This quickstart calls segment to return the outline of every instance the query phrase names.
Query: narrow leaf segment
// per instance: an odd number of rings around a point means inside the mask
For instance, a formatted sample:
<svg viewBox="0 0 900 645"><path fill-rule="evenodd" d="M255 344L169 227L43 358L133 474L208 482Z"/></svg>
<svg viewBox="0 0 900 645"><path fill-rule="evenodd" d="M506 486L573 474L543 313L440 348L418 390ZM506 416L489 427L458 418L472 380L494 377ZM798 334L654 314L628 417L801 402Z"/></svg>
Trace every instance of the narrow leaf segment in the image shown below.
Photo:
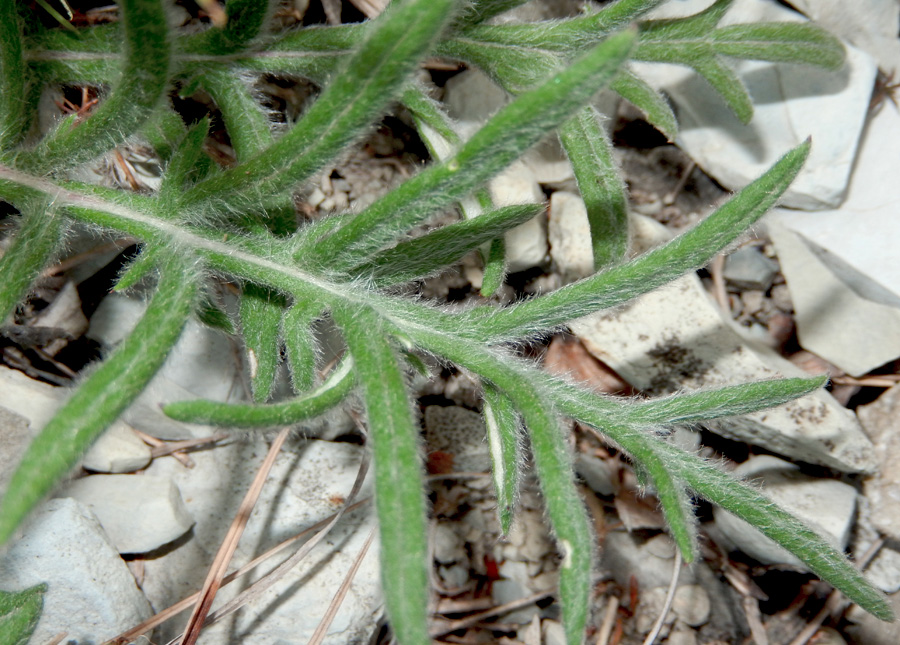
<svg viewBox="0 0 900 645"><path fill-rule="evenodd" d="M46 584L40 584L20 592L10 592L0 590L0 642L9 645L27 645L41 615L43 607L43 597L48 588Z"/></svg>
<svg viewBox="0 0 900 645"><path fill-rule="evenodd" d="M419 448L419 428L414 420L403 374L386 327L378 315L368 308L337 308L333 314L344 335L355 363L365 408L375 467L375 492L381 540L382 581L388 615L398 642L408 645L428 645L427 612L429 587L428 580L425 508L421 458Z"/></svg>
<svg viewBox="0 0 900 645"><path fill-rule="evenodd" d="M518 485L520 456L519 451L520 420L510 400L494 386L488 383L484 385L484 396L483 411L492 466L492 472L497 501L499 520L503 534L508 535L512 525L516 501L518 494Z"/></svg>

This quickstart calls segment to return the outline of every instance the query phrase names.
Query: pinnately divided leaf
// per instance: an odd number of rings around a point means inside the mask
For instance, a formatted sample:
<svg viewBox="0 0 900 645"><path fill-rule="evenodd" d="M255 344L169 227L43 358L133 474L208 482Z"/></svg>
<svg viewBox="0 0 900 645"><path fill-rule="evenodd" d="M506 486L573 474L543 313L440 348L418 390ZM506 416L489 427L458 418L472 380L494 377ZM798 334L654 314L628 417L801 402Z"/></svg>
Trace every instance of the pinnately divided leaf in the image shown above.
<svg viewBox="0 0 900 645"><path fill-rule="evenodd" d="M170 419L242 429L296 425L315 433L342 404L363 412L366 446L373 456L385 608L394 639L401 645L429 644L428 508L414 383L430 377L434 364L453 365L479 381L501 531L515 526L518 489L532 476L539 487L560 560L559 604L567 644L583 643L594 591L595 536L575 479L569 434L573 420L621 448L659 501L674 541L688 562L699 554L693 499L709 500L760 529L862 607L885 621L893 618L889 603L838 551L758 491L666 441L668 428L760 411L819 389L824 378L771 380L642 401L600 396L515 356L517 342L546 336L575 318L618 306L705 265L776 204L807 158L810 142L798 146L704 221L664 246L628 261L628 195L593 97L606 86L633 103L671 140L679 125L666 99L628 69L631 59L688 65L706 78L744 121L753 114L750 98L728 61L737 58L838 67L844 55L838 40L805 22L719 26L732 0L717 0L694 17L645 21L646 14L665 0L619 0L565 19L524 25L501 16L523 0L393 0L378 18L358 24L282 27L286 14L271 0L229 0L224 24L170 27L163 0L120 0L116 23L48 28L22 2L0 7L0 195L13 214L0 259L0 315L5 325L27 319L29 293L74 226L134 239L141 251L121 273L117 287L150 293L145 315L118 348L86 370L67 402L30 445L0 504L0 544L13 536L25 517L77 464L82 452L140 394L166 358L191 315L237 332L245 349L254 402L182 401L163 406ZM542 139L557 133L572 163L587 210L597 273L562 288L500 307L507 293L504 234L526 220L543 216L543 203L494 207L486 183ZM397 106L427 147L431 160L370 205L321 216L304 203L303 181L326 175ZM481 69L515 97L471 135L446 115L427 70L438 57L451 58ZM73 181L85 164L125 148L152 149L162 170L159 190L132 190ZM474 283L469 305L435 304L410 295L418 281L437 274L475 250L485 266L479 301ZM98 106L86 105L42 134L37 100L49 86L97 87ZM25 642L40 613L41 588L0 596L0 632L11 642ZM313 94L296 119L261 98L259 79L306 78ZM327 366L318 347L333 346L331 334L341 334L344 354ZM292 394L275 387L282 368L291 372ZM195 106L212 106L206 115L188 115L187 99Z"/></svg>

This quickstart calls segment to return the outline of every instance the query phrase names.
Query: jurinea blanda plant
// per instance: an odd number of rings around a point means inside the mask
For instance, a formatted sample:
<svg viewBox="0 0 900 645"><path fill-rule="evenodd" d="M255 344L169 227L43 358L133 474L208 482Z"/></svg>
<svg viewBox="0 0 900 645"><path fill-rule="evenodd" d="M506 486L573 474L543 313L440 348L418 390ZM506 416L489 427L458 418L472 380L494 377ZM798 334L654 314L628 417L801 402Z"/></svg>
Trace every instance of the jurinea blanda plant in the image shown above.
<svg viewBox="0 0 900 645"><path fill-rule="evenodd" d="M394 0L378 18L359 24L271 32L270 0L228 0L225 24L185 34L168 27L163 0L119 0L119 22L70 30L42 26L27 3L0 2L0 196L19 211L16 233L0 262L0 311L6 319L23 300L43 267L55 257L69 222L79 222L138 239L142 250L118 282L120 290L140 280L156 282L144 315L128 338L88 376L30 446L0 505L0 541L6 541L30 511L78 461L85 448L141 393L176 341L186 320L203 306L204 281L225 277L241 285L240 328L252 365L253 404L187 401L164 408L172 418L233 428L263 428L300 423L339 405L353 391L361 397L374 465L386 610L399 644L428 644L426 514L418 433L406 375L418 352L457 365L481 379L501 525L510 528L522 468L519 447L527 440L561 560L559 599L568 643L583 642L594 564L593 536L575 482L562 419L574 419L603 433L635 461L657 493L672 535L686 562L698 555L692 497L709 500L751 523L803 560L809 568L879 618L892 619L890 606L840 552L758 492L661 438L660 427L758 411L804 395L822 386L824 378L776 380L639 402L598 396L513 356L508 344L564 326L569 320L624 303L707 263L771 208L801 168L811 144L800 145L702 222L668 244L625 262L627 198L591 97L607 86L635 105L667 136L675 136L677 121L665 100L629 69L629 59L684 64L702 74L743 121L753 114L748 94L726 61L733 57L840 67L844 54L838 41L811 24L766 23L718 27L731 0L717 0L700 14L677 20L640 20L663 0L626 0L588 7L579 17L537 24L494 24L490 19L524 0ZM502 233L540 213L534 205L494 208L484 184L555 128L568 153L589 214L597 273L548 294L507 307L479 306L454 311L397 295L391 286L433 274L479 248L485 261L485 294L504 280ZM412 114L434 160L397 188L366 208L297 227L291 192L332 163L399 103ZM437 55L480 68L515 98L465 142L417 73L423 60ZM165 165L160 189L151 195L78 183L68 173L136 137L151 144ZM321 88L318 96L293 125L276 135L251 86L260 74L305 77ZM183 95L202 88L217 105L238 159L232 168L217 168L202 151L209 120L186 127L168 98L177 87ZM38 139L33 136L38 93L52 83L102 87L102 99L90 115L68 117ZM322 382L315 378L316 339L311 324L329 316L346 340L347 356ZM269 401L283 348L292 372L295 398ZM411 240L406 233L434 214L457 206L463 218Z"/></svg>

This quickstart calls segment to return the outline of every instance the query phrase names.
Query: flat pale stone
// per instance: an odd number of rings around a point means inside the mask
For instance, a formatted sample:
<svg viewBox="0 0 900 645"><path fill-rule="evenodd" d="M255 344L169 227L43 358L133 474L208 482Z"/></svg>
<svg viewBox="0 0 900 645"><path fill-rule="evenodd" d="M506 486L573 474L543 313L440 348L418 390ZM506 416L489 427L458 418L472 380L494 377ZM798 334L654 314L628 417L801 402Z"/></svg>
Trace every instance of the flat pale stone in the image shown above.
<svg viewBox="0 0 900 645"><path fill-rule="evenodd" d="M667 394L675 391L717 387L773 378L809 376L794 365L756 343L751 345L731 321L726 320L694 274L690 274L610 312L601 312L571 322L569 326L581 339L587 349L632 385L651 394ZM782 406L748 415L706 422L706 427L729 438L762 446L790 457L853 472L874 470L876 463L870 442L863 432L854 414L842 406L823 389ZM671 239L671 231L647 217L630 214L631 257L641 254Z"/></svg>
<svg viewBox="0 0 900 645"><path fill-rule="evenodd" d="M203 398L221 401L241 400L244 392L242 370L234 344L225 334L189 320L167 359L149 385L123 414L122 419L134 428L161 439L176 440L207 436L216 431L207 426L180 423L166 417L161 410L161 404L190 399ZM87 336L112 349L121 342L135 326L146 308L145 302L119 294L111 294L105 298L92 318Z"/></svg>
<svg viewBox="0 0 900 645"><path fill-rule="evenodd" d="M480 124L486 121L504 106L510 99L509 94L492 81L487 75L477 69L470 69L452 77L446 83L444 93L444 101L448 114L462 125L464 138L470 136Z"/></svg>
<svg viewBox="0 0 900 645"><path fill-rule="evenodd" d="M838 480L813 477L802 474L796 465L768 455L759 455L751 458L736 468L734 472L735 476L746 479L760 486L765 494L779 505L793 514L826 539L839 551L846 547L854 520L857 494L853 487ZM741 551L766 564L789 564L806 569L801 561L744 521L715 506L713 512L717 528Z"/></svg>
<svg viewBox="0 0 900 645"><path fill-rule="evenodd" d="M854 604L849 609L845 615L849 623L845 629L845 633L851 638L853 643L869 645L895 645L898 641L897 622L890 623L882 621L867 612L859 606ZM887 596L895 615L900 615L900 592Z"/></svg>
<svg viewBox="0 0 900 645"><path fill-rule="evenodd" d="M220 400L225 400L240 388L239 367L236 363L234 345L225 334L189 319L180 337L160 370L161 374L198 396ZM112 294L105 298L92 318L88 336L109 347L118 345L131 331L143 314L147 304L142 301L117 294Z"/></svg>
<svg viewBox="0 0 900 645"><path fill-rule="evenodd" d="M450 565L465 560L466 556L464 548L465 544L463 539L454 529L452 525L446 522L438 522L434 530L433 541L433 556L436 561L445 565Z"/></svg>
<svg viewBox="0 0 900 645"><path fill-rule="evenodd" d="M724 320L695 275L691 274L634 300L610 313L602 312L571 322L570 327L590 351L636 388L658 395L679 391L719 387L772 378L806 376L801 370L775 354L754 349ZM850 472L872 471L876 464L871 444L862 431L853 413L840 405L823 389L778 407L742 416L706 422L710 429L729 438L754 444L793 458Z"/></svg>
<svg viewBox="0 0 900 645"><path fill-rule="evenodd" d="M166 607L203 583L207 567L226 532L251 481L267 452L268 444L260 439L250 439L192 453L195 467L188 470L172 458L155 459L144 476L169 477L178 485L188 509L197 521L189 539L170 552L145 562L144 591L155 606ZM281 580L253 602L251 610L244 610L203 631L210 643L231 642L238 633L243 645L307 642L371 531L377 526L370 504L345 515L325 539ZM276 461L248 523L232 564L242 566L256 555L324 519L341 508L352 487L366 448L354 444L291 439ZM323 643L330 645L365 642L377 623L383 604L380 586L379 548L376 536ZM180 634L178 620L162 626L156 638L162 643ZM249 576L252 581L281 562L287 554L281 554ZM244 585L237 583L220 591L223 602L233 597ZM371 497L372 470L357 499Z"/></svg>
<svg viewBox="0 0 900 645"><path fill-rule="evenodd" d="M749 124L743 125L704 79L686 67L665 64L631 62L632 70L656 88L665 91L677 107L680 129L676 142L705 171L726 187L738 190L760 176L786 152L811 136L814 142L809 158L797 178L783 195L782 204L792 207L816 210L836 207L843 199L856 154L858 140L865 124L869 100L876 74L876 64L869 55L851 46L847 46L847 62L841 71L833 71L810 66L730 59L725 60L746 86L753 100L754 116ZM762 21L804 21L802 16L773 2L737 0L722 20L721 25ZM652 17L691 16L712 4L711 0L689 0L665 3L653 12Z"/></svg>
<svg viewBox="0 0 900 645"><path fill-rule="evenodd" d="M851 3L844 0L791 0L791 4L819 25L869 54L878 61L879 67L888 72L897 71L900 66L900 41L897 37L900 26L900 4L895 0L855 0Z"/></svg>
<svg viewBox="0 0 900 645"><path fill-rule="evenodd" d="M453 466L455 471L476 472L490 472L491 464L488 446L486 442L486 431L483 418L479 413L459 406L435 406L426 406L424 414L426 445L428 450L446 452L453 455Z"/></svg>
<svg viewBox="0 0 900 645"><path fill-rule="evenodd" d="M666 535L661 536L673 546L666 552L661 549L662 545L653 543L657 538L645 542L635 534L613 531L606 536L601 551L601 561L604 569L609 570L615 580L626 589L632 576L636 579L641 589L648 589L668 586L673 576L675 562L674 555L674 546ZM679 583L690 584L696 581L696 565L691 565L682 569L679 574Z"/></svg>
<svg viewBox="0 0 900 645"><path fill-rule="evenodd" d="M0 406L0 499L5 493L9 482L15 470L25 453L35 434L31 429L27 418L14 412L3 406Z"/></svg>
<svg viewBox="0 0 900 645"><path fill-rule="evenodd" d="M64 403L71 390L47 385L35 380L16 370L0 367L0 405L10 413L24 419L26 423L24 428L12 423L0 429L0 439L6 446L0 452L0 491L5 490L5 486L23 456L28 445ZM142 468L149 463L151 456L149 447L137 438L131 430L118 420L97 440L84 457L85 468L105 472L128 472Z"/></svg>
<svg viewBox="0 0 900 645"><path fill-rule="evenodd" d="M804 238L781 225L787 219L768 223L769 234L773 241L793 300L799 342L803 348L825 359L851 375L860 376L900 355L900 307L864 297L844 280L832 272L831 268ZM885 239L881 229L866 229L875 253L880 240ZM891 259L887 264L897 264ZM900 231L896 239L900 242Z"/></svg>
<svg viewBox="0 0 900 645"><path fill-rule="evenodd" d="M745 246L727 256L724 268L723 275L727 282L736 287L741 291L755 290L761 292L767 291L771 286L779 268L777 263L764 255L755 247Z"/></svg>
<svg viewBox="0 0 900 645"><path fill-rule="evenodd" d="M98 518L108 536L120 553L146 553L175 540L190 529L194 521L183 501L177 486L169 479L138 475L93 475L71 482L61 491L59 495L76 499L90 508Z"/></svg>
<svg viewBox="0 0 900 645"><path fill-rule="evenodd" d="M46 643L61 632L67 632L67 642L98 643L105 641L148 618L152 614L150 606L129 570L89 509L78 501L66 498L50 500L41 506L27 522L20 538L12 543L7 551L0 556L0 588L19 590L44 582L49 586L44 598L42 614L30 643Z"/></svg>
<svg viewBox="0 0 900 645"><path fill-rule="evenodd" d="M879 304L900 307L900 264L897 260L897 249L900 244L900 220L897 216L899 199L896 180L900 174L900 156L892 142L900 141L900 113L889 100L879 111L872 119L862 142L846 198L839 208L813 213L776 209L768 218L799 234L808 241L821 262L829 267L830 271L862 297ZM879 333L874 331L869 334L875 338ZM867 320L868 316L861 314L860 319ZM813 149L819 144L814 138Z"/></svg>
<svg viewBox="0 0 900 645"><path fill-rule="evenodd" d="M82 466L87 469L97 472L118 474L132 472L142 469L150 463L151 457L151 448L139 438L130 427L121 422L117 422L96 441L83 457Z"/></svg>
<svg viewBox="0 0 900 645"><path fill-rule="evenodd" d="M34 434L46 425L63 403L70 390L53 386L32 379L20 371L0 366L0 404L9 410L26 418L29 422Z"/></svg>
<svg viewBox="0 0 900 645"><path fill-rule="evenodd" d="M541 624L544 645L566 645L565 630L561 622L551 620L544 620Z"/></svg>
<svg viewBox="0 0 900 645"><path fill-rule="evenodd" d="M51 304L38 315L33 324L37 327L45 327L63 330L75 338L83 334L89 325L81 307L81 303L75 283L67 281Z"/></svg>
<svg viewBox="0 0 900 645"><path fill-rule="evenodd" d="M575 460L575 469L577 474L592 490L600 495L608 496L614 494L618 485L614 468L606 461L587 454L577 453Z"/></svg>
<svg viewBox="0 0 900 645"><path fill-rule="evenodd" d="M634 618L634 623L636 631L641 634L649 633L664 610L667 593L666 588L660 586L641 591L640 600ZM660 633L661 637L666 635L677 617L670 607L663 621L663 627Z"/></svg>

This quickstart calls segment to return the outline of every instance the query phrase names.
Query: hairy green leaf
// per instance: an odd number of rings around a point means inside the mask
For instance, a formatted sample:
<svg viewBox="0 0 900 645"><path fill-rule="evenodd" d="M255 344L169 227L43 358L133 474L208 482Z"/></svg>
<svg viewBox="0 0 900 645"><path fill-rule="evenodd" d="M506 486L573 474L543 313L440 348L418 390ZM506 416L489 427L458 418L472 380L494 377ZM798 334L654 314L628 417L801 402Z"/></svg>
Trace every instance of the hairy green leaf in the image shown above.
<svg viewBox="0 0 900 645"><path fill-rule="evenodd" d="M246 346L252 392L255 402L262 403L269 399L275 380L277 369L281 359L280 338L280 326L286 303L283 296L267 288L249 282L243 288L240 303L240 321Z"/></svg>
<svg viewBox="0 0 900 645"><path fill-rule="evenodd" d="M239 207L246 203L248 190L262 199L293 186L309 177L353 141L359 138L384 111L401 90L405 81L420 58L424 56L449 19L453 4L451 0L410 0L392 7L371 23L366 39L299 122L273 145L250 159L199 184L185 194L185 204L212 203Z"/></svg>
<svg viewBox="0 0 900 645"><path fill-rule="evenodd" d="M15 3L11 2L0 3L0 152L6 152L23 139L26 133L28 118L26 111L26 78L23 51L22 27Z"/></svg>
<svg viewBox="0 0 900 645"><path fill-rule="evenodd" d="M168 84L169 62L169 45L165 13L160 0L121 0L122 21L125 39L125 59L118 82L109 96L80 124L74 116L65 120L32 151L21 154L17 162L23 168L38 172L54 171L72 167L95 158L122 143L151 117Z"/></svg>
<svg viewBox="0 0 900 645"><path fill-rule="evenodd" d="M291 400L266 405L230 404L207 400L185 401L167 404L163 408L164 413L175 420L187 422L238 428L257 428L289 425L303 422L323 414L346 398L355 384L355 375L352 370L352 361L344 360L321 385Z"/></svg>
<svg viewBox="0 0 900 645"><path fill-rule="evenodd" d="M62 237L63 222L57 208L53 206L50 200L42 196L30 195L18 203L23 214L17 231L11 244L0 257L0 276L4 276L0 283L0 323L6 320L27 293L30 287L59 245Z"/></svg>
<svg viewBox="0 0 900 645"><path fill-rule="evenodd" d="M467 253L476 249L482 244L502 235L507 231L538 216L544 209L543 204L524 204L504 207L438 229L424 236L400 243L396 246L373 257L371 261L352 269L350 273L361 274L372 271L377 286L387 286L422 277L426 277L458 260Z"/></svg>
<svg viewBox="0 0 900 645"><path fill-rule="evenodd" d="M610 88L642 111L649 122L658 129L671 141L675 139L678 131L677 119L668 102L664 97L645 82L626 68L623 68L610 84Z"/></svg>
<svg viewBox="0 0 900 645"><path fill-rule="evenodd" d="M595 270L618 263L624 258L628 248L628 216L626 187L617 170L610 142L599 120L600 116L592 107L586 107L560 129L560 140L572 164L580 193L585 204L591 233L591 242Z"/></svg>
<svg viewBox="0 0 900 645"><path fill-rule="evenodd" d="M487 432L487 439L490 451L493 479L501 530L504 535L508 535L511 529L518 492L520 464L519 446L520 420L509 398L491 384L484 384L483 415Z"/></svg>
<svg viewBox="0 0 900 645"><path fill-rule="evenodd" d="M419 429L412 416L411 404L395 352L391 346L387 327L373 311L359 308L334 310L335 320L345 336L350 353L355 362L366 413L369 436L375 467L375 486L381 541L382 581L388 615L398 641L406 645L429 644L427 617L429 591L425 512L421 457L418 445Z"/></svg>
<svg viewBox="0 0 900 645"><path fill-rule="evenodd" d="M362 261L420 221L437 210L467 195L492 176L500 171L541 138L549 129L558 125L581 107L611 78L630 51L635 32L623 32L610 38L535 90L522 95L499 112L448 160L431 166L373 204L318 244L305 264L348 268Z"/></svg>
<svg viewBox="0 0 900 645"><path fill-rule="evenodd" d="M294 303L285 314L282 321L282 337L284 342L289 363L293 387L296 392L305 392L312 387L315 381L316 359L316 343L311 325L322 313L319 305L314 301L303 301Z"/></svg>
<svg viewBox="0 0 900 645"><path fill-rule="evenodd" d="M41 615L43 607L43 597L48 588L46 584L40 584L20 592L10 592L0 590L0 642L9 645L27 645Z"/></svg>
<svg viewBox="0 0 900 645"><path fill-rule="evenodd" d="M524 302L503 310L495 311L476 310L469 315L469 328L476 328L488 337L501 338L518 337L583 316L598 310L615 306L667 283L676 276L703 266L771 208L797 175L809 152L809 141L786 153L767 173L743 189L697 226L665 245L652 250L634 260L572 284L539 298Z"/></svg>

